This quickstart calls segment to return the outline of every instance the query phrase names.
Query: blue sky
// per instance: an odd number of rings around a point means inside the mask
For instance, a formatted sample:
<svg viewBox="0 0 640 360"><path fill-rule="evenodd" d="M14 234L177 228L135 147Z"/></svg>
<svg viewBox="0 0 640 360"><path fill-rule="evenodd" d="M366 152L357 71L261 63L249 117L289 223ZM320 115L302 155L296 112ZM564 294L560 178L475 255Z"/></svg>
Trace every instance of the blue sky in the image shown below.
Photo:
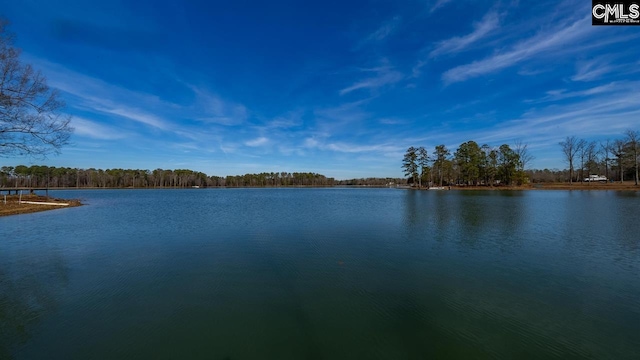
<svg viewBox="0 0 640 360"><path fill-rule="evenodd" d="M470 140L495 146L522 140L535 158L530 167L565 168L558 142L570 135L596 140L620 138L626 129L640 130L640 26L591 26L591 1L467 1L463 0L351 1L198 1L180 2L148 1L20 1L3 1L2 15L10 20L25 62L31 63L48 78L49 85L60 90L76 130L71 145L47 159L12 158L0 160L6 165L35 164L89 168L188 168L219 176L268 171L313 171L337 178L402 176L401 159L406 147L444 144L454 151L460 143Z"/></svg>

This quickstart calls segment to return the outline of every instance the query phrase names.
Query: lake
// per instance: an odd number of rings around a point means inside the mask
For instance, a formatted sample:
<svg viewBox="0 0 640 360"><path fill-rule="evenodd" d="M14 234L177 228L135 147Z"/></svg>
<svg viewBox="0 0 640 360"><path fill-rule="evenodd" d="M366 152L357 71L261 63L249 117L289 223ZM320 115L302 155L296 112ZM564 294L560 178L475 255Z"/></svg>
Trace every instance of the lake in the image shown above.
<svg viewBox="0 0 640 360"><path fill-rule="evenodd" d="M87 206L0 218L0 359L369 359L637 359L640 352L640 192L578 191L413 191L392 189L220 189L51 191L54 196L83 199Z"/></svg>

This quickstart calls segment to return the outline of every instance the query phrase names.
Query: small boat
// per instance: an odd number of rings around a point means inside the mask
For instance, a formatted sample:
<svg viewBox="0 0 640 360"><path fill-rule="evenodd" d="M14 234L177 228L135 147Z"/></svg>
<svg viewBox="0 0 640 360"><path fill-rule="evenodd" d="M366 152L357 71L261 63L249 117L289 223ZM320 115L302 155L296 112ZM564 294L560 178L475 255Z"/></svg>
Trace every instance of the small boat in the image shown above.
<svg viewBox="0 0 640 360"><path fill-rule="evenodd" d="M607 178L605 176L595 175L589 175L589 177L583 179L585 183L586 182L607 182Z"/></svg>

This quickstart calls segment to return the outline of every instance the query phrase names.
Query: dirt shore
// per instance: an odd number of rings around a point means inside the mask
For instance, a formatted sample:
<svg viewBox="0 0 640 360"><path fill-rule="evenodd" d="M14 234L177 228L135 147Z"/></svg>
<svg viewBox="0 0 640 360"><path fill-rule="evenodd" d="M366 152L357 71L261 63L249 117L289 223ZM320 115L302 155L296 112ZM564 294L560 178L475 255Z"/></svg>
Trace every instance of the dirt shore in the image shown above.
<svg viewBox="0 0 640 360"><path fill-rule="evenodd" d="M591 183L585 182L581 183L579 182L571 184L567 183L544 183L528 184L520 186L498 186L494 187L476 186L452 186L450 190L586 190L584 191L593 190L627 191L640 191L640 186L636 186L634 181L626 181L623 183L618 182L612 183L602 183L598 182Z"/></svg>
<svg viewBox="0 0 640 360"><path fill-rule="evenodd" d="M63 208L81 206L82 204L79 200L73 199L60 199L37 195L22 195L21 199L23 203L19 203L20 197L19 195L14 195L6 196L6 205L4 195L0 195L0 216L6 216L45 211ZM23 202L31 202L64 204L68 204L67 206L59 205L32 204Z"/></svg>

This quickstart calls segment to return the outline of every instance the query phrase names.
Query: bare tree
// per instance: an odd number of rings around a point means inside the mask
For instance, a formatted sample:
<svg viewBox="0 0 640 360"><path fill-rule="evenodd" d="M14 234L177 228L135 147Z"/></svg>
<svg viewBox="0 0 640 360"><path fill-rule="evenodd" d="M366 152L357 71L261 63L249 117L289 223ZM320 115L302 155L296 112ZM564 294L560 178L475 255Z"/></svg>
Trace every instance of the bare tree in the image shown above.
<svg viewBox="0 0 640 360"><path fill-rule="evenodd" d="M518 170L524 171L528 163L530 163L535 157L529 153L528 144L523 143L521 139L514 142L514 151L519 157L519 166Z"/></svg>
<svg viewBox="0 0 640 360"><path fill-rule="evenodd" d="M580 182L584 182L584 176L585 160L587 153L587 144L586 140L582 139L580 139L577 144L577 152L579 153L580 157Z"/></svg>
<svg viewBox="0 0 640 360"><path fill-rule="evenodd" d="M640 134L638 131L634 131L629 129L625 133L630 153L631 154L635 169L635 185L638 186L638 178L639 174L638 167L638 154L640 138Z"/></svg>
<svg viewBox="0 0 640 360"><path fill-rule="evenodd" d="M584 147L584 151L586 159L586 164L587 174L588 178L592 173L592 169L597 168L597 160L598 155L597 146L596 142L591 142L587 143ZM592 183L590 178L588 184Z"/></svg>
<svg viewBox="0 0 640 360"><path fill-rule="evenodd" d="M611 152L616 158L619 171L620 175L620 182L623 183L624 181L624 171L625 149L625 141L617 139L613 143L611 148Z"/></svg>
<svg viewBox="0 0 640 360"><path fill-rule="evenodd" d="M58 152L62 146L66 145L73 130L70 125L70 117L60 112L65 105L59 98L58 92L48 87L44 76L29 65L22 64L19 60L20 50L13 47L14 36L7 31L8 21L0 19L0 156L12 156L19 155L44 156L49 153Z"/></svg>
<svg viewBox="0 0 640 360"><path fill-rule="evenodd" d="M528 144L524 143L520 139L515 141L514 148L514 153L518 156L517 169L516 167L517 172L518 182L520 183L524 183L526 178L525 167L526 169L527 164L531 162L534 158L528 151Z"/></svg>
<svg viewBox="0 0 640 360"><path fill-rule="evenodd" d="M581 147L584 140L578 140L575 136L571 136L566 138L565 140L559 143L565 156L566 161L569 163L569 181L572 185L573 177L573 173L574 169L573 165L575 158L576 154L579 152Z"/></svg>
<svg viewBox="0 0 640 360"><path fill-rule="evenodd" d="M603 160L605 167L605 176L609 181L609 162L611 159L610 160L609 156L611 152L611 144L609 139L607 139L605 143L600 143L600 150L603 156Z"/></svg>

